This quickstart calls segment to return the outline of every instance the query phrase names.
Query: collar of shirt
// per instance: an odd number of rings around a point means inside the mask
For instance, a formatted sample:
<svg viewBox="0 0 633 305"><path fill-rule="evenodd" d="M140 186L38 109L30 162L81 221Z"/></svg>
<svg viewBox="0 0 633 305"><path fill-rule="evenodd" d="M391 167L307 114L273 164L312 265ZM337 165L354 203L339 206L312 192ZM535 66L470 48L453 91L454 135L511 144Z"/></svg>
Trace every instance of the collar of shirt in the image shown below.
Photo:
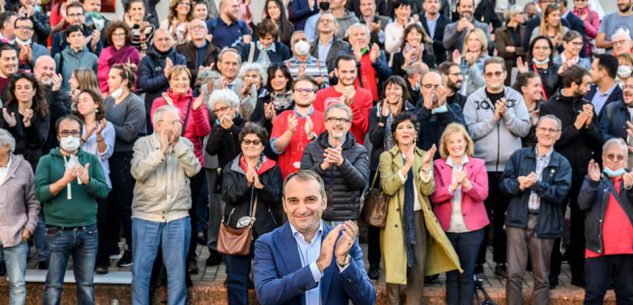
<svg viewBox="0 0 633 305"><path fill-rule="evenodd" d="M566 12L561 14L561 19L566 19L571 10L568 9Z"/></svg>
<svg viewBox="0 0 633 305"><path fill-rule="evenodd" d="M276 50L275 43L273 43L267 48L263 47L263 46L258 40L256 43L257 48L261 51L261 50L265 50L269 52L276 52Z"/></svg>
<svg viewBox="0 0 633 305"><path fill-rule="evenodd" d="M461 164L458 165L458 167L462 167L467 163L469 162L469 157L468 159L467 155L464 155L461 160ZM447 157L446 164L454 168L456 167L456 165L451 157Z"/></svg>
<svg viewBox="0 0 633 305"><path fill-rule="evenodd" d="M440 15L439 11L436 15L437 16L433 19L429 18L425 15L425 18L427 22L431 23L431 22L433 23L437 22L440 16Z"/></svg>
<svg viewBox="0 0 633 305"><path fill-rule="evenodd" d="M236 85L237 79L235 79L235 80L227 84L228 89L234 90ZM222 81L224 81L223 79Z"/></svg>
<svg viewBox="0 0 633 305"><path fill-rule="evenodd" d="M549 159L551 155L554 150L553 148L550 148L545 154L541 155L539 155L538 146L535 146L535 153L537 160L543 160L543 158L548 159Z"/></svg>
<svg viewBox="0 0 633 305"><path fill-rule="evenodd" d="M313 106L310 106L310 110L308 112L306 116L311 116L313 114L314 110ZM300 118L306 118L298 112L297 112L295 108L293 108L294 113L295 111L295 115L296 115Z"/></svg>
<svg viewBox="0 0 633 305"><path fill-rule="evenodd" d="M334 39L335 38L331 38L329 42L327 44L323 44L321 40L319 38L318 42L318 46L321 47L331 47L333 43Z"/></svg>
<svg viewBox="0 0 633 305"><path fill-rule="evenodd" d="M616 84L615 82L614 85L605 92L604 93L600 92L600 91L599 87L595 88L597 89L597 94L598 94L604 97L605 96L610 96L611 94L614 90L616 86L618 86L617 82Z"/></svg>
<svg viewBox="0 0 633 305"><path fill-rule="evenodd" d="M314 244L316 241L320 241L322 237L323 233L323 223L324 222L320 221L320 225L312 239L310 243L305 239L304 235L300 232L290 223L289 223L291 230L292 234L296 241L302 245L306 246L310 246Z"/></svg>

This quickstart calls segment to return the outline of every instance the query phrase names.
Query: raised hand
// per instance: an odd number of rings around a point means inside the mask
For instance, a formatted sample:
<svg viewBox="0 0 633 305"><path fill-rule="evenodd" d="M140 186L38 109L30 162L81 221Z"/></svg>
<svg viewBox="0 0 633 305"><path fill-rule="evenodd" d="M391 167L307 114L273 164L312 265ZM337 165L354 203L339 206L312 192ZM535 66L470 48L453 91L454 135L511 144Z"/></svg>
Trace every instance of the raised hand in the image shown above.
<svg viewBox="0 0 633 305"><path fill-rule="evenodd" d="M31 121L34 115L34 111L33 110L29 108L30 109L26 109L24 114L23 117L23 121L24 127L28 128L31 127Z"/></svg>
<svg viewBox="0 0 633 305"><path fill-rule="evenodd" d="M166 92L163 92L161 95L165 101L166 104L174 106L173 105L173 101Z"/></svg>
<svg viewBox="0 0 633 305"><path fill-rule="evenodd" d="M230 129L233 125L233 120L229 115L225 115L220 119L221 127L226 130Z"/></svg>
<svg viewBox="0 0 633 305"><path fill-rule="evenodd" d="M339 224L331 230L328 234L323 240L321 246L321 252L319 257L316 262L318 269L322 272L328 267L329 267L332 261L334 254L334 247L336 242L343 227L343 225Z"/></svg>
<svg viewBox="0 0 633 305"><path fill-rule="evenodd" d="M311 116L306 116L306 118L304 126L304 130L306 135L308 136L312 133L313 129L313 123L310 117Z"/></svg>
<svg viewBox="0 0 633 305"><path fill-rule="evenodd" d="M597 162L596 162L592 159L591 159L588 165L588 173L589 177L592 181L597 182L600 180L601 172L600 167Z"/></svg>
<svg viewBox="0 0 633 305"><path fill-rule="evenodd" d="M273 120L276 116L276 112L273 103L265 103L264 106L264 112L266 120Z"/></svg>
<svg viewBox="0 0 633 305"><path fill-rule="evenodd" d="M167 79L169 79L169 77L171 70L173 66L173 62L172 61L168 56L165 61L164 74Z"/></svg>
<svg viewBox="0 0 633 305"><path fill-rule="evenodd" d="M89 183L90 178L88 169L90 164L88 163L86 163L84 167L77 165L75 168L76 174L79 179L81 183L85 185Z"/></svg>
<svg viewBox="0 0 633 305"><path fill-rule="evenodd" d="M97 127L96 125L96 130L95 130L97 134L101 134L104 129L107 125L107 120L105 119L103 119L99 121Z"/></svg>
<svg viewBox="0 0 633 305"><path fill-rule="evenodd" d="M375 63L380 54L380 50L379 46L375 43L374 43L371 48L370 53L370 59L372 63Z"/></svg>
<svg viewBox="0 0 633 305"><path fill-rule="evenodd" d="M205 99L203 94L201 94L194 100L193 105L193 110L198 110L204 102Z"/></svg>
<svg viewBox="0 0 633 305"><path fill-rule="evenodd" d="M52 91L56 92L60 90L62 85L62 82L63 78L61 74L57 73L58 74L53 74L52 79Z"/></svg>
<svg viewBox="0 0 633 305"><path fill-rule="evenodd" d="M429 150L425 153L422 159L422 169L430 169L432 166L434 156L437 150L437 149L434 143Z"/></svg>
<svg viewBox="0 0 633 305"><path fill-rule="evenodd" d="M7 108L3 108L2 111L2 113L4 120L9 127L14 127L17 125L17 121L15 116L15 112L11 112L13 113L9 114Z"/></svg>
<svg viewBox="0 0 633 305"><path fill-rule="evenodd" d="M529 72L529 68L528 63L523 61L522 57L517 57L516 63L518 71L522 73L524 73Z"/></svg>
<svg viewBox="0 0 633 305"><path fill-rule="evenodd" d="M166 153L169 148L170 144L169 138L165 129L163 129L159 134L159 143L160 151L164 154Z"/></svg>
<svg viewBox="0 0 633 305"><path fill-rule="evenodd" d="M633 173L631 172L629 172L623 175L623 180L625 188L626 189L631 189L629 188L633 187Z"/></svg>
<svg viewBox="0 0 633 305"><path fill-rule="evenodd" d="M289 130L293 133L295 132L298 124L298 120L296 116L297 115L290 115L288 118L288 123L287 121L288 129Z"/></svg>
<svg viewBox="0 0 633 305"><path fill-rule="evenodd" d="M337 262L339 265L343 265L347 256L353 245L355 241L358 234L358 227L353 221L347 220L342 226L342 233L336 242L334 252L336 256Z"/></svg>

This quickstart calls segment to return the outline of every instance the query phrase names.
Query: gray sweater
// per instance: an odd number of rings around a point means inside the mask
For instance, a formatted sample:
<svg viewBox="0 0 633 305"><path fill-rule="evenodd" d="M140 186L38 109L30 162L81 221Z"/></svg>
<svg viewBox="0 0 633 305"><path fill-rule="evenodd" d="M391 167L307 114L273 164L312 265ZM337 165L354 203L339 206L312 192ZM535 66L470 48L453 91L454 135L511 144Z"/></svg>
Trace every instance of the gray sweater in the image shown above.
<svg viewBox="0 0 633 305"><path fill-rule="evenodd" d="M107 97L104 102L104 106L106 113L106 119L113 124L116 136L114 152L129 152L133 151L134 142L145 133L146 129L145 114L145 108L144 103L135 93L131 93L116 106L113 97Z"/></svg>
<svg viewBox="0 0 633 305"><path fill-rule="evenodd" d="M485 90L485 86L475 91L468 97L463 110L465 121L468 128L469 132L475 143L475 157L485 160L487 171L492 172L503 172L506 164L513 153L522 147L521 138L526 136L529 132L531 126L528 111L522 96L520 93L509 87L504 87L504 93L507 107L507 111L499 121L495 123L493 118L495 111L495 107L487 96Z"/></svg>

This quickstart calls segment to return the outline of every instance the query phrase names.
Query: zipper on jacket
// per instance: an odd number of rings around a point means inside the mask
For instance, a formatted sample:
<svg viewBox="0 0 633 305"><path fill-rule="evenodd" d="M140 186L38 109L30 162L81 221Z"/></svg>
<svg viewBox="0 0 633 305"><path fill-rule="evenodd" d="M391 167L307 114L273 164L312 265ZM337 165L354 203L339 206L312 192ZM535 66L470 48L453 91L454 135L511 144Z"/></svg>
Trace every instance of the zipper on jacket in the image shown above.
<svg viewBox="0 0 633 305"><path fill-rule="evenodd" d="M598 235L599 241L599 253L603 255L603 238L602 240L603 232L603 223L606 206L604 203L605 201L605 196L607 196L607 205L608 203L608 198L609 200L608 193L606 191L609 191L609 189L605 189L605 194L604 192L603 194L601 212L601 217L599 220L599 227L600 225L599 232L599 237Z"/></svg>

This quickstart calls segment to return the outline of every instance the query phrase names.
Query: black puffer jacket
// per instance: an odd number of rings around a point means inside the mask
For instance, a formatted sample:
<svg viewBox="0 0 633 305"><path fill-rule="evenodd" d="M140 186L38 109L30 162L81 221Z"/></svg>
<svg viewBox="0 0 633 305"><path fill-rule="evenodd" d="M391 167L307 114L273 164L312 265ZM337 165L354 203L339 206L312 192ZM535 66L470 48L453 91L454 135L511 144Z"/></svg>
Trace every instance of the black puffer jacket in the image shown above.
<svg viewBox="0 0 633 305"><path fill-rule="evenodd" d="M348 131L345 141L342 146L342 155L345 160L341 166L331 166L324 172L320 166L324 159L324 150L330 146L328 142L328 131L321 134L317 139L306 146L301 163L301 169L310 169L316 172L323 178L328 198L328 203L327 208L324 212L322 218L329 221L335 221L354 220L358 218L360 214L360 197L368 182L369 172L369 163L367 151L365 147L357 143L352 133Z"/></svg>
<svg viewBox="0 0 633 305"><path fill-rule="evenodd" d="M581 210L586 210L585 229L586 248L597 253L602 254L604 250L603 245L602 227L604 222L604 217L610 196L614 190L613 183L610 179L603 175L599 181L593 181L586 175L578 197L578 204ZM624 183L621 183L620 194L620 200L617 204L623 209L629 220L629 225L633 223L633 189L627 190L624 189Z"/></svg>
<svg viewBox="0 0 633 305"><path fill-rule="evenodd" d="M222 171L222 199L226 204L224 219L228 221L228 225L235 229L237 222L240 217L249 216L251 204L256 196L258 200L257 209L255 215L256 219L254 225L254 238L273 230L281 224L281 216L282 178L279 168L276 164L259 175L260 182L264 185L263 189L259 190L253 187L248 187L245 173L238 163L242 155L240 154L226 165ZM266 166L275 162L271 160L266 160L262 166Z"/></svg>
<svg viewBox="0 0 633 305"><path fill-rule="evenodd" d="M239 134L243 127L244 121L241 117L237 116L233 119L233 124L229 129L225 129L216 121L212 127L212 131L209 136L206 147L206 151L210 156L217 155L219 167L223 167L237 156L240 152Z"/></svg>

